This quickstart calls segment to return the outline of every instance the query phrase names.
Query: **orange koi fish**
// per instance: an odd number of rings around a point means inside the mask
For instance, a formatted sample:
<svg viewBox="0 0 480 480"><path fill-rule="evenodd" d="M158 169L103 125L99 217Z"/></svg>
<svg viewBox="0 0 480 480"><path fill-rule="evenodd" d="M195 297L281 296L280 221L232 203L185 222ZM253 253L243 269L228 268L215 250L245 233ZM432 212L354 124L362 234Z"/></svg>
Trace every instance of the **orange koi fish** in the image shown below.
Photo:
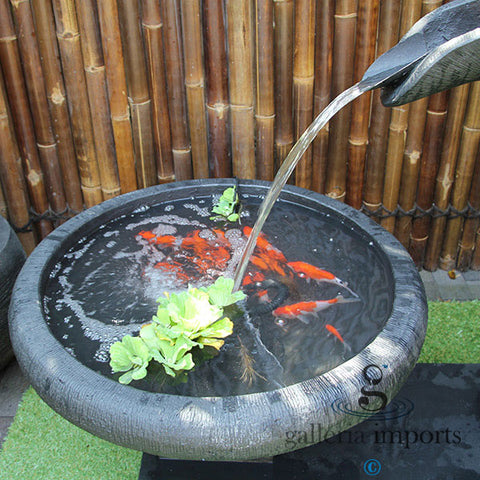
<svg viewBox="0 0 480 480"><path fill-rule="evenodd" d="M287 264L300 278L304 278L308 283L311 279L317 282L325 282L337 284L348 291L353 295L358 298L358 295L349 288L347 283L340 279L330 272L319 268L312 265L308 263L300 261L294 262L288 262Z"/></svg>
<svg viewBox="0 0 480 480"><path fill-rule="evenodd" d="M141 231L137 234L146 240L149 241L151 241L156 238L156 236L153 232L149 231Z"/></svg>
<svg viewBox="0 0 480 480"><path fill-rule="evenodd" d="M263 233L260 233L257 239L256 245L259 249L264 251L268 256L280 262L287 263L287 260L283 253L279 249L275 247L268 241ZM250 236L252 229L251 227L245 226L242 232L248 237Z"/></svg>
<svg viewBox="0 0 480 480"><path fill-rule="evenodd" d="M302 302L284 306L283 307L279 307L272 312L275 317L285 319L295 319L297 318L305 323L309 323L306 318L308 315L317 313L335 304L351 301L350 299L345 299L343 296L339 295L337 297L326 300Z"/></svg>
<svg viewBox="0 0 480 480"><path fill-rule="evenodd" d="M137 234L150 243L165 246L173 246L176 241L176 236L170 235L156 236L153 232L149 231L141 231Z"/></svg>
<svg viewBox="0 0 480 480"><path fill-rule="evenodd" d="M225 269L227 263L230 258L230 254L226 247L220 246L216 246L199 235L200 231L196 230L184 238L181 244L182 248L192 253L192 257L187 256L187 258L197 265L201 273L203 273L210 268L214 268Z"/></svg>
<svg viewBox="0 0 480 480"><path fill-rule="evenodd" d="M326 328L328 332L332 333L344 346L347 350L351 351L351 350L350 346L346 343L345 342L343 338L336 328L329 324L326 324L325 327Z"/></svg>
<svg viewBox="0 0 480 480"><path fill-rule="evenodd" d="M252 255L250 259L250 262L254 265L262 270L268 271L270 268L267 262L263 261L265 260L256 255Z"/></svg>
<svg viewBox="0 0 480 480"><path fill-rule="evenodd" d="M173 263L165 262L159 262L153 267L155 268L164 270L166 272L174 274L177 279L187 283L190 279L183 269L183 267L177 262L171 262Z"/></svg>
<svg viewBox="0 0 480 480"><path fill-rule="evenodd" d="M256 283L262 282L265 280L265 276L260 272L249 272L244 278L242 284L243 287Z"/></svg>
<svg viewBox="0 0 480 480"><path fill-rule="evenodd" d="M325 328L331 333L339 340L343 343L344 343L344 340L336 328L329 324L327 324L326 323Z"/></svg>
<svg viewBox="0 0 480 480"><path fill-rule="evenodd" d="M164 235L155 238L155 244L165 246L170 246L168 247L174 246L174 245L176 241L176 237L172 235Z"/></svg>
<svg viewBox="0 0 480 480"><path fill-rule="evenodd" d="M251 257L250 262L262 270L274 272L281 276L286 277L290 273L287 267L287 260L282 252L271 244L266 238L264 234L260 234L257 240L255 254ZM246 236L250 236L252 229L251 227L245 226L243 231Z"/></svg>

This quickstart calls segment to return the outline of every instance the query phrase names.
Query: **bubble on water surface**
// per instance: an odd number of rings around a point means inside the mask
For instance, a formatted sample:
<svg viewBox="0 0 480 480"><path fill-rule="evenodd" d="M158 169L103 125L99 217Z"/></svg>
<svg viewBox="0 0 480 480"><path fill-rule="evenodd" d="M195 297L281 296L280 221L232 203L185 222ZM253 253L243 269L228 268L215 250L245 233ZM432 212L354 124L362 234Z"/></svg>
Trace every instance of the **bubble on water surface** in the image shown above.
<svg viewBox="0 0 480 480"><path fill-rule="evenodd" d="M212 215L208 207L200 207L199 205L195 204L191 204L187 203L189 204L184 204L184 207L188 209L192 210L196 213L201 217L209 217Z"/></svg>

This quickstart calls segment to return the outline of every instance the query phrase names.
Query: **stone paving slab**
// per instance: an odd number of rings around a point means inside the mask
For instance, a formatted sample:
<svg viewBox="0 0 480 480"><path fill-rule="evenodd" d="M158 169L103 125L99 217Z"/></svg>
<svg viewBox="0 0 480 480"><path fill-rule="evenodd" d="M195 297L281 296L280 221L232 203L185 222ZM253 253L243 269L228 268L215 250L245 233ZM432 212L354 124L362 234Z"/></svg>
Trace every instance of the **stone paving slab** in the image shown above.
<svg viewBox="0 0 480 480"><path fill-rule="evenodd" d="M23 375L16 361L13 361L6 367L4 371L0 372L0 448L4 440L17 410L20 401L29 384L27 380Z"/></svg>
<svg viewBox="0 0 480 480"><path fill-rule="evenodd" d="M356 426L324 441L329 432L322 432L318 424L311 424L307 431L292 430L284 433L288 447L301 447L296 451L264 460L257 465L247 462L214 462L184 461L161 459L147 454L143 454L139 480L175 479L180 480L209 480L213 478L233 480L331 480L360 480L372 477L391 480L472 480L480 478L480 418L478 408L478 389L480 385L480 365L470 364L417 364L396 398L388 407ZM376 395L381 393L381 383L371 393ZM346 414L359 415L358 411L347 408ZM359 397L365 392L362 387Z"/></svg>
<svg viewBox="0 0 480 480"><path fill-rule="evenodd" d="M464 273L454 270L451 277L447 271L439 270L433 272L429 272L422 270L420 274L426 290L428 300L449 300L468 301L480 299L480 272L476 272L472 271Z"/></svg>
<svg viewBox="0 0 480 480"><path fill-rule="evenodd" d="M17 363L13 361L6 369L0 380L0 417L14 416L16 412L19 400L28 386L28 382L23 375Z"/></svg>

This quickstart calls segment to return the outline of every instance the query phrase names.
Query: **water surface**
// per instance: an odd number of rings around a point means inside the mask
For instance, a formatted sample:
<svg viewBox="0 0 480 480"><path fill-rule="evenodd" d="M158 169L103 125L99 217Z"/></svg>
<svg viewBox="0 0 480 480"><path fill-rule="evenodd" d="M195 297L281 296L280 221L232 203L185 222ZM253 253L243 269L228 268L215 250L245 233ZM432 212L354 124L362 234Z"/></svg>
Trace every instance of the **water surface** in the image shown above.
<svg viewBox="0 0 480 480"><path fill-rule="evenodd" d="M146 380L131 384L141 389L197 396L223 396L271 390L311 378L333 368L360 351L378 334L389 315L392 301L389 271L370 238L356 232L347 220L343 223L325 211L316 211L280 200L271 213L263 231L269 242L283 252L288 262L302 261L329 271L348 284L349 290L332 283L310 281L290 272L287 279L276 273L268 273L266 277L286 288L287 294L281 305L303 301L332 299L339 294L358 301L336 305L301 319L277 319L254 294L247 300L227 310L234 323L234 331L216 357L205 350L196 356L196 369L172 383L163 373L161 367L152 369ZM213 198L198 198L191 202L179 201L139 209L110 222L82 238L58 260L51 272L45 289L44 310L49 327L68 352L88 367L108 377L117 378L110 370L108 350L111 344L127 334L137 334L142 324L148 323L156 310L156 299L166 291L176 291L187 288L187 282L171 271L157 267L177 259L191 284L197 286L212 283L219 274L233 277L246 242L243 227L253 225L261 200L254 196L243 196L242 224L223 225L209 220ZM177 238L179 242L194 232L216 245L213 228L220 228L231 245L227 261L217 268L213 265L200 275L178 247L170 249L152 245L140 233L146 231ZM344 344L325 328L327 324L334 326L344 339ZM275 288L268 293L275 298Z"/></svg>

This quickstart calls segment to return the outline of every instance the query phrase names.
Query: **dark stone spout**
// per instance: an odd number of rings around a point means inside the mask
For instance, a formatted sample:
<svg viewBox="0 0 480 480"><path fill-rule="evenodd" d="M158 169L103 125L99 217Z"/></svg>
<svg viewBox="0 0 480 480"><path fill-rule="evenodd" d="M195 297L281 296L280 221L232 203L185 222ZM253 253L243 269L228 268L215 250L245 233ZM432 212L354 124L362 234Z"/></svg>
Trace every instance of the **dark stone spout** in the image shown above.
<svg viewBox="0 0 480 480"><path fill-rule="evenodd" d="M405 104L459 85L480 79L480 0L455 0L426 15L411 28L398 44L377 59L366 72L361 82L371 88L382 88L381 98L384 105L388 107Z"/></svg>

